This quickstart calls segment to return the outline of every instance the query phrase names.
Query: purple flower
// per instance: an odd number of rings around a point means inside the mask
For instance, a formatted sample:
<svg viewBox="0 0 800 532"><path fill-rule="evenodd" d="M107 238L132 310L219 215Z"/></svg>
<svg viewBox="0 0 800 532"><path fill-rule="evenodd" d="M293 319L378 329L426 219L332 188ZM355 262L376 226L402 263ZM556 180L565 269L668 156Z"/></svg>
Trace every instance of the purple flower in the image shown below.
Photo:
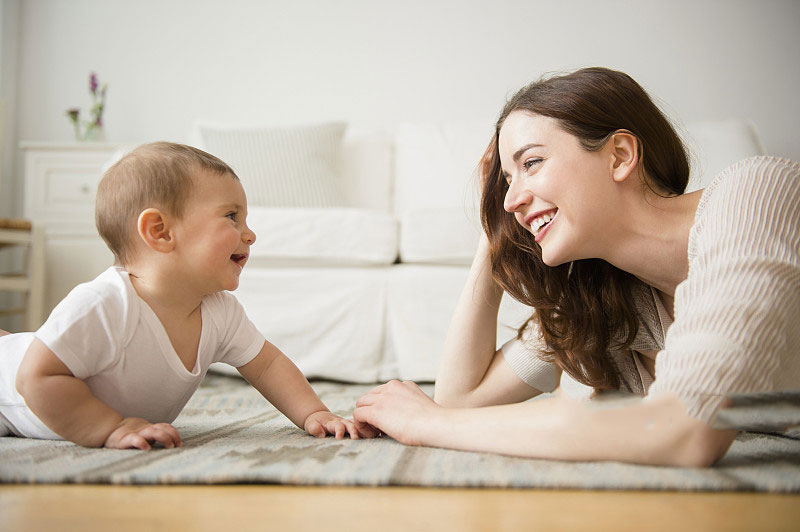
<svg viewBox="0 0 800 532"><path fill-rule="evenodd" d="M89 82L90 86L90 92L94 95L96 95L97 90L98 86L98 80L97 76L95 72L91 72L90 74L90 78Z"/></svg>

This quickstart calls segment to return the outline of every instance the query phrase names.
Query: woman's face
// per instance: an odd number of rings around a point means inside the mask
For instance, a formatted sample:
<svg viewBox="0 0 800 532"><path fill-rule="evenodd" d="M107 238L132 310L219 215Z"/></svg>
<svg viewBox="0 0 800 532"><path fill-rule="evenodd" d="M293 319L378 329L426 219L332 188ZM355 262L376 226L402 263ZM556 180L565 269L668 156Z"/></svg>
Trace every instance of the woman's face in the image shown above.
<svg viewBox="0 0 800 532"><path fill-rule="evenodd" d="M578 259L599 257L610 238L608 221L620 214L614 212L613 181L611 174L613 160L605 146L597 151L588 151L580 145L578 139L561 128L555 119L516 110L507 117L500 130L498 146L502 170L509 184L504 203L505 210L513 214L520 225L533 234L536 241L541 247L544 264L554 266Z"/></svg>

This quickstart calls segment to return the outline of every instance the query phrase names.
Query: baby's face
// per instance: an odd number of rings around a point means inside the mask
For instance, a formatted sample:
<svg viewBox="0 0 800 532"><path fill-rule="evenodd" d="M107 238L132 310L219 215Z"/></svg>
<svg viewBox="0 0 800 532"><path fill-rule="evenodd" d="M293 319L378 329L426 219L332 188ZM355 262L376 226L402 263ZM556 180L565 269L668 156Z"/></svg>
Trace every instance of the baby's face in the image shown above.
<svg viewBox="0 0 800 532"><path fill-rule="evenodd" d="M248 258L250 245L255 241L255 235L246 224L247 204L245 192L238 179L230 175L221 175L209 172L200 172L194 177L195 185L185 208L184 216L175 225L175 257L186 274L186 282L204 295L224 290L233 290L238 287L240 274Z"/></svg>

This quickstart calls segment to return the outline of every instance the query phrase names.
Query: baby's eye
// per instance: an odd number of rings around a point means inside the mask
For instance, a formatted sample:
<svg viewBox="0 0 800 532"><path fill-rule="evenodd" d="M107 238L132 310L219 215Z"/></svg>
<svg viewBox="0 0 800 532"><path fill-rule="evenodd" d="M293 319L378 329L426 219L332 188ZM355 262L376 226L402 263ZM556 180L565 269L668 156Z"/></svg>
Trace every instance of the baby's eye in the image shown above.
<svg viewBox="0 0 800 532"><path fill-rule="evenodd" d="M237 218L237 212L233 211L226 214L226 217L230 219L235 222L236 222Z"/></svg>
<svg viewBox="0 0 800 532"><path fill-rule="evenodd" d="M542 162L544 160L541 158L536 157L538 158L532 158L528 159L524 162L522 166L526 171L530 170L530 168Z"/></svg>
<svg viewBox="0 0 800 532"><path fill-rule="evenodd" d="M502 177L507 185L510 186L512 179L511 175L510 174L506 172L502 172Z"/></svg>

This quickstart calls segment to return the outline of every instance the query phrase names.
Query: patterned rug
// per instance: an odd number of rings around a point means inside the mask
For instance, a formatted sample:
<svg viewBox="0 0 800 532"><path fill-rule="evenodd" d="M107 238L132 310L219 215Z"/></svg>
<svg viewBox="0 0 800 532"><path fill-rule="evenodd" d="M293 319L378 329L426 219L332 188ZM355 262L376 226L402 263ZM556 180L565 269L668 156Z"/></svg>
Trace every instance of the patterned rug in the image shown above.
<svg viewBox="0 0 800 532"><path fill-rule="evenodd" d="M800 439L765 433L742 433L728 453L714 468L698 469L637 466L618 463L576 463L514 458L487 454L428 448L406 447L390 439L358 440L315 439L298 430L240 378L210 375L175 422L185 444L179 449L158 449L151 451L96 449L83 448L67 442L41 441L10 437L0 438L0 482L18 483L203 484L260 483L315 485L411 485L415 486L681 490L800 492ZM313 385L329 408L340 415L350 416L356 398L372 386L319 382Z"/></svg>

